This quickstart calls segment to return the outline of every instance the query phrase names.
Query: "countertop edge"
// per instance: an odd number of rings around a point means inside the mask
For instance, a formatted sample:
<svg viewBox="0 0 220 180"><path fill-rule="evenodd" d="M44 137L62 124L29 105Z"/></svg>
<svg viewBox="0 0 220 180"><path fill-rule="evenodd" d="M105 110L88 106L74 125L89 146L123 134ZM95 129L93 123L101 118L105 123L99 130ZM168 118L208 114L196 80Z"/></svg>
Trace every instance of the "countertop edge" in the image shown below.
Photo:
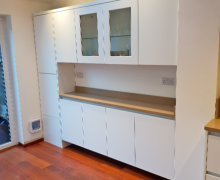
<svg viewBox="0 0 220 180"><path fill-rule="evenodd" d="M209 132L218 133L220 133L220 119L212 119L210 122L205 125L204 129Z"/></svg>
<svg viewBox="0 0 220 180"><path fill-rule="evenodd" d="M79 100L81 101L93 103L102 105L106 105L111 107L115 107L124 109L131 110L144 113L150 113L148 114L163 116L169 118L175 119L175 112L159 109L147 107L145 106L136 106L128 104L111 101L106 100L102 100L93 98L91 98L80 96L65 94L61 94L59 95L61 98L65 98Z"/></svg>

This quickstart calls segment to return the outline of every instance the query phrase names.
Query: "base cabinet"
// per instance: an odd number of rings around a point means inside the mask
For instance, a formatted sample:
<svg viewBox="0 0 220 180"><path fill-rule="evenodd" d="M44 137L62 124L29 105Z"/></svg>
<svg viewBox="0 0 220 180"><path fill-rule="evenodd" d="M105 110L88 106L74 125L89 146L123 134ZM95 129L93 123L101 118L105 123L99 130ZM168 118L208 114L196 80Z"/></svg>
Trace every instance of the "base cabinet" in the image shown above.
<svg viewBox="0 0 220 180"><path fill-rule="evenodd" d="M60 122L59 118L45 115L42 115L43 126L44 132L44 140L49 143L50 143L59 147L63 147L62 146L61 131Z"/></svg>
<svg viewBox="0 0 220 180"><path fill-rule="evenodd" d="M82 113L82 107L81 103L62 99L61 102L61 110L62 128L62 138L63 140L68 142L79 146L83 146L83 132Z"/></svg>
<svg viewBox="0 0 220 180"><path fill-rule="evenodd" d="M134 143L134 118L133 113L132 113L125 111L107 108L106 110L107 124L107 142L108 156L112 158L123 162L134 166L135 164L135 153L134 148L135 150Z"/></svg>
<svg viewBox="0 0 220 180"><path fill-rule="evenodd" d="M145 170L164 177L170 179L172 179L174 175L174 135L175 121L157 117L150 116L138 114L135 117L135 138L136 160L136 166L141 169Z"/></svg>
<svg viewBox="0 0 220 180"><path fill-rule="evenodd" d="M109 157L144 170L169 179L173 179L174 173L174 141L175 121L164 118L147 115L111 108L69 100L61 99L62 136L63 140Z"/></svg>
<svg viewBox="0 0 220 180"><path fill-rule="evenodd" d="M207 158L207 172L214 175L211 175L207 174L206 176L206 180L220 180L220 158L219 154L220 150L220 133L215 133L208 135L208 141Z"/></svg>
<svg viewBox="0 0 220 180"><path fill-rule="evenodd" d="M220 158L219 154L220 150L220 136L218 133L218 136L210 135L208 137L208 143L207 160L207 171L212 172L218 174L220 174Z"/></svg>
<svg viewBox="0 0 220 180"><path fill-rule="evenodd" d="M84 143L84 147L98 153L105 155L107 155L106 142L106 124L105 107L97 106L89 104L83 104L83 115Z"/></svg>

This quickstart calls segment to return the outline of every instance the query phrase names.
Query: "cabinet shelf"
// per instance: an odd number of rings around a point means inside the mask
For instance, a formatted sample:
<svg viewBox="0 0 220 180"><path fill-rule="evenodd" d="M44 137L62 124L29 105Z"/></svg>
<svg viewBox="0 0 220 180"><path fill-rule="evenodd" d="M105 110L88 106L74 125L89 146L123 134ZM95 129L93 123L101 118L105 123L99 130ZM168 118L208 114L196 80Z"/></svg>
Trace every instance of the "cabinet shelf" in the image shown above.
<svg viewBox="0 0 220 180"><path fill-rule="evenodd" d="M113 35L111 36L110 37L110 38L114 38L123 37L131 37L131 35Z"/></svg>
<svg viewBox="0 0 220 180"><path fill-rule="evenodd" d="M98 37L82 37L82 40L93 39L98 39Z"/></svg>
<svg viewBox="0 0 220 180"><path fill-rule="evenodd" d="M158 97L156 96L144 95L129 93L113 91L104 90L89 88L80 87L76 87L76 91L74 92L60 94L61 99L62 98L66 98L78 100L93 103L98 104L125 109L140 112L147 113L149 114L162 116L173 119L175 118L175 98Z"/></svg>

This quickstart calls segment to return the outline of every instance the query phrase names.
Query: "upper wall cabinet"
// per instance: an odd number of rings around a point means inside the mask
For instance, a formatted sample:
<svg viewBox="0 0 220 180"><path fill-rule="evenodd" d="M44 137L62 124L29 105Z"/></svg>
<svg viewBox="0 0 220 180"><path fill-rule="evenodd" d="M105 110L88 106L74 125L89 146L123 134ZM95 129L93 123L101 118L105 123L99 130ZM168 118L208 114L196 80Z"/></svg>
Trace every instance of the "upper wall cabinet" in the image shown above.
<svg viewBox="0 0 220 180"><path fill-rule="evenodd" d="M54 34L55 46L57 58L57 62L68 62L66 63L74 62L72 63L77 62L76 55L76 49L75 30L75 19L74 10L65 10L67 11L63 11L57 12L53 14L54 18Z"/></svg>
<svg viewBox="0 0 220 180"><path fill-rule="evenodd" d="M43 73L47 73L56 74L55 52L54 45L53 33L52 26L52 15L50 14L46 14L48 15L35 16L34 19L35 34L36 52L37 56L38 72Z"/></svg>
<svg viewBox="0 0 220 180"><path fill-rule="evenodd" d="M39 72L50 73L56 73L55 61L59 62L113 64L129 64L152 65L177 65L177 32L178 10L178 5L176 0L117 0L119 1L106 2L90 6L86 6L74 9L64 10L59 10L51 14L34 16L35 26L36 45L38 60L38 66Z"/></svg>
<svg viewBox="0 0 220 180"><path fill-rule="evenodd" d="M77 52L78 62L83 63L104 63L103 38L102 14L102 5L97 5L90 7L80 8L76 10L76 34Z"/></svg>
<svg viewBox="0 0 220 180"><path fill-rule="evenodd" d="M137 0L127 0L125 1L121 1L113 2L105 4L103 10L104 24L105 54L107 64L138 64L138 21Z"/></svg>
<svg viewBox="0 0 220 180"><path fill-rule="evenodd" d="M177 33L177 0L139 0L139 64L148 65L177 65L176 58Z"/></svg>

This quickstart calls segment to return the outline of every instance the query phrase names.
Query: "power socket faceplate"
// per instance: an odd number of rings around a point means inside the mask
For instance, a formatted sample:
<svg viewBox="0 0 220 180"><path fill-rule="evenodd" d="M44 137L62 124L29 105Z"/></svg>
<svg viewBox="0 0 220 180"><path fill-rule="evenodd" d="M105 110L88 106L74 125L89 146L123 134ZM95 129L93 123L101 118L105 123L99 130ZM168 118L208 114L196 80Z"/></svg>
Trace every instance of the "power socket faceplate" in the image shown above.
<svg viewBox="0 0 220 180"><path fill-rule="evenodd" d="M171 86L175 86L176 84L176 79L174 78L166 77L162 77L161 82L162 85Z"/></svg>

